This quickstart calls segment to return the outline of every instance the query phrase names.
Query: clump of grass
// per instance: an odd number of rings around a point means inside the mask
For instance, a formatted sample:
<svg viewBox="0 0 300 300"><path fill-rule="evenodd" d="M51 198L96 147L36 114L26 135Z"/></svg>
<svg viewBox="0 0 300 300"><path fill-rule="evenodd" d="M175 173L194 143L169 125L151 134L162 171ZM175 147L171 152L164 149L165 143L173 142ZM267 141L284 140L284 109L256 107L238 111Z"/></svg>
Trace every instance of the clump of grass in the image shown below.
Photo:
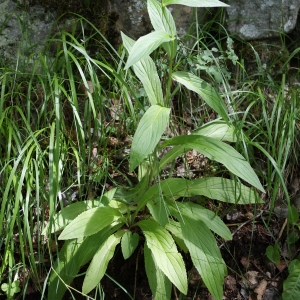
<svg viewBox="0 0 300 300"><path fill-rule="evenodd" d="M84 43L67 32L62 32L60 37L49 40L60 45L55 53L34 53L35 59L29 70L16 68L12 70L2 64L0 71L1 76L0 107L0 136L2 141L0 148L0 178L1 182L0 193L1 200L0 219L0 249L1 257L0 274L1 282L6 282L11 287L14 281L19 280L25 296L26 286L31 285L42 292L44 284L39 280L47 275L53 257L58 250L56 236L42 237L41 231L46 222L52 222L52 217L57 210L71 202L95 198L102 193L109 175L106 157L111 157L115 151L113 146L111 154L107 152L110 134L108 125L115 128L115 121L132 127L137 123L136 110L133 104L135 86L128 84L131 73L126 74L117 66L121 58L115 49L104 54L98 53L97 59L91 58L88 53L88 45L92 40L86 39ZM106 113L111 107L109 100L111 96L119 102L123 110L115 114L118 121ZM128 129L125 127L114 133L116 138ZM98 30L92 39L104 38ZM94 176L92 168L96 165L99 176ZM80 18L76 21L83 26L85 20ZM126 121L126 117L131 119L130 125ZM96 195L90 192L98 189ZM110 62L106 59L110 53ZM106 43L104 49L110 46Z"/></svg>

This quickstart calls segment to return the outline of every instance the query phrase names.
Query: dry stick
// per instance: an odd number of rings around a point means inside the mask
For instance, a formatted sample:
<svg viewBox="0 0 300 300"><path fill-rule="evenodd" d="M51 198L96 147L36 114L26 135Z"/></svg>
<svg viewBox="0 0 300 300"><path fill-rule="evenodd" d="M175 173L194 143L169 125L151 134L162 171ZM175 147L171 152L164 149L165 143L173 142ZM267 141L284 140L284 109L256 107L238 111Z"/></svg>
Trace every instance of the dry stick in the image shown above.
<svg viewBox="0 0 300 300"><path fill-rule="evenodd" d="M285 227L286 227L288 219L286 218L284 223L279 233L277 240L277 243L279 241L281 237Z"/></svg>

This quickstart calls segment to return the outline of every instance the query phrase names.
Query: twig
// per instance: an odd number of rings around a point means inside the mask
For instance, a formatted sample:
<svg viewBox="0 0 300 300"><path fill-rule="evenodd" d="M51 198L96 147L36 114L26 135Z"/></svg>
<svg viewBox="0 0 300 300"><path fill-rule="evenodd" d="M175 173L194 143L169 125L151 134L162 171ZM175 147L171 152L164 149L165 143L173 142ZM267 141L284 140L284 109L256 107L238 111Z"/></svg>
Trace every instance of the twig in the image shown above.
<svg viewBox="0 0 300 300"><path fill-rule="evenodd" d="M287 223L287 219L288 220L286 217L284 224L283 222L283 225L280 231L278 236L277 241L279 241L281 237L285 227L286 227Z"/></svg>

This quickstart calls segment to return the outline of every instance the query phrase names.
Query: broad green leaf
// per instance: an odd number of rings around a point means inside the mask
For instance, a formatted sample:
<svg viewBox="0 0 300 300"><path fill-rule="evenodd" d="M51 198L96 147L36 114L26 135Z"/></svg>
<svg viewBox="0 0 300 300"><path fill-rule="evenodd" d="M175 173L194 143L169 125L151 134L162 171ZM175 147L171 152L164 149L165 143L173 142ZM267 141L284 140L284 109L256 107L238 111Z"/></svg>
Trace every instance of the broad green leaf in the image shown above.
<svg viewBox="0 0 300 300"><path fill-rule="evenodd" d="M185 148L184 146L176 146L178 147L174 147L165 154L162 158L159 164L159 171L161 171L165 168L167 164L173 161L179 156L187 152L192 149Z"/></svg>
<svg viewBox="0 0 300 300"><path fill-rule="evenodd" d="M173 201L181 197L204 196L227 203L238 204L242 204L263 203L262 199L258 197L254 191L238 182L232 180L216 177L207 177L193 180L189 180L182 178L170 178L162 181L154 185L147 191L139 202L137 210L138 210L150 201L157 201L158 198L164 197L164 199Z"/></svg>
<svg viewBox="0 0 300 300"><path fill-rule="evenodd" d="M47 233L51 225L50 233L56 232L63 229L68 224L73 220L80 214L85 211L89 210L89 209L105 205L108 205L112 198L114 194L116 189L115 188L103 194L101 197L93 200L80 201L80 202L73 203L61 209L54 217L53 223L49 222L42 232L43 235L47 234Z"/></svg>
<svg viewBox="0 0 300 300"><path fill-rule="evenodd" d="M133 139L132 146L130 154L130 171L132 171L153 151L160 139L162 135L165 130L169 120L170 108L168 108L156 105L152 105L146 112L143 116L139 124Z"/></svg>
<svg viewBox="0 0 300 300"><path fill-rule="evenodd" d="M153 27L156 31L164 31L168 33L170 37L175 37L176 33L176 28L174 20L169 10L165 7L163 7L161 3L156 0L148 0L147 2L147 6L150 19L151 23Z"/></svg>
<svg viewBox="0 0 300 300"><path fill-rule="evenodd" d="M266 250L266 254L270 261L271 261L275 264L278 265L280 262L280 255L279 248L277 244L273 245L275 246L269 245Z"/></svg>
<svg viewBox="0 0 300 300"><path fill-rule="evenodd" d="M142 181L145 176L150 177L150 174L152 174L152 170L153 166L151 160L151 159L147 158L149 159L144 159L140 165L139 163L138 170L138 180L141 181Z"/></svg>
<svg viewBox="0 0 300 300"><path fill-rule="evenodd" d="M147 190L149 186L149 176L144 176L141 181L133 188L118 187L115 194L114 195L114 199L121 202L131 205L138 203L140 199L144 194Z"/></svg>
<svg viewBox="0 0 300 300"><path fill-rule="evenodd" d="M108 207L102 207L94 208L84 212L77 217L69 224L66 227L62 232L59 237L60 240L62 240L85 237L92 235L96 233L107 226L119 220L123 215L116 209L106 206Z"/></svg>
<svg viewBox="0 0 300 300"><path fill-rule="evenodd" d="M97 252L94 256L89 266L85 276L82 288L82 292L85 294L89 293L93 289L94 289L101 280L104 275L107 268L109 262L113 256L116 246L120 241L123 232L118 232L112 235L102 244Z"/></svg>
<svg viewBox="0 0 300 300"><path fill-rule="evenodd" d="M158 267L155 262L152 254L146 243L145 242L144 251L145 267L148 280L153 295L153 299L158 300L163 300L170 299L171 295L171 291L172 285L170 281Z"/></svg>
<svg viewBox="0 0 300 300"><path fill-rule="evenodd" d="M145 57L133 65L134 72L139 79L142 83L149 100L152 105L158 104L163 106L163 96L160 79L159 78L156 67L153 61L149 56L145 56ZM131 39L123 33L121 32L123 42L126 49L130 53L135 41Z"/></svg>
<svg viewBox="0 0 300 300"><path fill-rule="evenodd" d="M296 300L300 299L300 260L296 259L290 263L289 268L289 273L288 278L284 281L283 286L282 300Z"/></svg>
<svg viewBox="0 0 300 300"><path fill-rule="evenodd" d="M185 266L181 254L177 250L175 243L172 237L168 232L168 231L158 224L155 220L151 219L147 219L139 222L135 224L141 228L146 238L147 245L151 251L155 262L158 267L168 278L182 293L187 294L187 279Z"/></svg>
<svg viewBox="0 0 300 300"><path fill-rule="evenodd" d="M184 216L193 218L194 220L203 222L210 229L223 238L227 240L231 240L232 238L231 232L221 219L213 212L205 208L200 205L190 202L186 202L176 203L169 201L169 206L171 209L171 213L178 217L179 214Z"/></svg>
<svg viewBox="0 0 300 300"><path fill-rule="evenodd" d="M193 135L200 135L210 137L221 141L236 142L237 138L235 133L235 129L232 125L228 125L225 121L219 120L214 120L213 122L207 123L199 128L192 132Z"/></svg>
<svg viewBox="0 0 300 300"><path fill-rule="evenodd" d="M121 248L124 259L126 259L130 257L135 250L138 245L139 241L139 235L136 233L131 234L133 233L131 231L127 231L123 236L121 242Z"/></svg>
<svg viewBox="0 0 300 300"><path fill-rule="evenodd" d="M175 55L176 56L178 44L178 40L176 39L174 39L169 42L163 43L162 46L167 53L170 59L174 59Z"/></svg>
<svg viewBox="0 0 300 300"><path fill-rule="evenodd" d="M188 250L184 242L183 235L182 237L182 232L180 223L175 221L171 219L168 220L170 221L166 224L165 228L169 231L170 231L173 236L173 237L177 244L180 248L182 250L186 253L188 253Z"/></svg>
<svg viewBox="0 0 300 300"><path fill-rule="evenodd" d="M298 234L294 231L290 233L287 238L287 244L290 245L296 243L299 239L299 238Z"/></svg>
<svg viewBox="0 0 300 300"><path fill-rule="evenodd" d="M193 216L187 217L178 215L179 221L180 221L185 244L189 250L192 261L194 265L200 274L206 286L212 295L217 300L221 300L223 295L223 285L225 274L225 270L226 266L221 256L220 250L217 246L215 238L205 223L198 220L193 219Z"/></svg>
<svg viewBox="0 0 300 300"><path fill-rule="evenodd" d="M127 69L133 65L140 60L147 56L151 53L162 44L162 43L167 42L173 39L167 32L163 31L155 31L141 37L136 41L131 50L126 64L124 69Z"/></svg>
<svg viewBox="0 0 300 300"><path fill-rule="evenodd" d="M212 86L206 82L195 75L187 72L176 72L172 74L172 78L178 82L182 84L190 90L195 92L200 95L207 104L213 109L226 121L228 121L228 116L226 107L223 101L220 96Z"/></svg>
<svg viewBox="0 0 300 300"><path fill-rule="evenodd" d="M158 197L154 200L152 200L147 202L147 206L152 216L160 225L164 227L168 222L169 218L169 215L168 208L163 198L164 197Z"/></svg>
<svg viewBox="0 0 300 300"><path fill-rule="evenodd" d="M101 244L122 225L121 223L117 226L109 226L98 232L96 234L83 239L68 240L64 244L58 255L58 257L53 267L49 280L48 299L54 299L58 300L62 299L67 287L73 280L79 272L81 266L82 266L92 259Z"/></svg>
<svg viewBox="0 0 300 300"><path fill-rule="evenodd" d="M60 211L54 216L54 220L51 229L51 233L61 230L68 224L73 220L80 214L83 212L96 207L102 206L104 205L98 203L96 204L95 205L95 201L87 200L89 201L83 201L74 203L64 208ZM43 232L43 234L46 234L47 226Z"/></svg>
<svg viewBox="0 0 300 300"><path fill-rule="evenodd" d="M227 179L218 177L209 177L205 178L202 178L190 181L189 188L188 190L190 195L200 195L204 196L224 202L228 203L237 204L246 204L263 203L263 200L250 188L234 180Z"/></svg>
<svg viewBox="0 0 300 300"><path fill-rule="evenodd" d="M121 202L118 200L114 200L114 199L110 201L109 206L113 208L118 210L122 215L126 214L130 211L135 210L135 206L126 204L127 203Z"/></svg>
<svg viewBox="0 0 300 300"><path fill-rule="evenodd" d="M234 148L229 145L222 142L209 137L192 135L181 136L175 137L163 143L160 147L172 146L176 146L181 145L181 148L184 150L194 149L209 158L209 159L217 161L223 164L229 171L238 176L247 182L260 190L264 193L264 190L256 174L246 159L238 152Z"/></svg>
<svg viewBox="0 0 300 300"><path fill-rule="evenodd" d="M185 5L191 7L228 7L229 5L217 0L164 0L162 1L164 6L166 5L175 4Z"/></svg>

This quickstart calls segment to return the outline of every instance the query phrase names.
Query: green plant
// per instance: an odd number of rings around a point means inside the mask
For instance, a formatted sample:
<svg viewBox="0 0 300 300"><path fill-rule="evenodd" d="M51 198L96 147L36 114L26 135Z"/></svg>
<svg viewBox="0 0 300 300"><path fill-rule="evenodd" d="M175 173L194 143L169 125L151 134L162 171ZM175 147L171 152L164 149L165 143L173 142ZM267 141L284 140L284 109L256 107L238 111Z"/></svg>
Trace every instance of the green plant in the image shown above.
<svg viewBox="0 0 300 300"><path fill-rule="evenodd" d="M295 300L299 298L300 292L299 294L300 288L299 284L300 274L300 262L299 258L291 261L288 267L289 273L289 275L283 284L283 290L282 299L285 300Z"/></svg>
<svg viewBox="0 0 300 300"><path fill-rule="evenodd" d="M46 275L45 261L52 261L57 249L50 247L55 243L41 236L41 228L44 221L56 213L57 208L80 197L87 197L89 191L100 187L99 181L105 182L108 176L105 163L107 140L105 126L99 119L103 114L104 91L103 77L97 73L102 66L102 74L106 74L104 70L117 69L112 58L118 54L111 50L111 65L99 54L100 62L93 60L97 67L92 69L87 53L80 40L64 32L60 37L50 41L62 46L54 53L37 53L34 59L30 56L24 61L23 57L19 56L15 69L10 69L8 62L0 66L0 137L2 141L0 149L0 284L5 283L12 287L16 278L20 278L20 287L24 297L28 297L28 291L32 282L40 292L44 287L39 279ZM105 149L100 153L104 157L101 164L97 161L100 155L92 155L94 137L92 130L101 136L97 141L97 147ZM120 83L121 88L117 88L118 82L117 76L113 84L119 99L125 102L131 98L123 95L122 87L127 84ZM75 27L80 23L83 27L86 20L78 17ZM84 85L84 96L79 89L80 85ZM93 38L103 39L99 32ZM91 43L90 39L85 39L85 46ZM92 81L93 93L88 87Z"/></svg>
<svg viewBox="0 0 300 300"><path fill-rule="evenodd" d="M222 289L226 268L212 231L227 240L231 239L231 234L228 228L215 213L198 204L189 201L189 197L199 195L230 203L250 204L262 202L254 190L241 183L238 177L258 189L264 191L259 179L245 158L226 142L236 142L235 129L231 123L224 102L213 87L192 73L177 71L180 65L174 66L173 61L177 49L178 41L175 24L171 14L167 8L168 4L182 4L194 7L207 6L226 6L219 1L166 0L161 2L154 0L148 0L147 4L151 22L155 30L149 34L140 38L135 42L122 33L124 46L129 54L125 69L132 67L143 86L151 105L142 116L133 138L129 161L129 166L131 173L138 168L139 183L133 188L118 187L106 193L96 200L88 200L72 204L64 208L51 219L45 231L52 233L63 230L58 239L66 241L59 254L50 277L49 299L61 297L82 266L91 260L83 282L82 293L87 294L99 284L113 255L117 245L121 244L122 253L125 259L131 256L144 237L145 268L154 299L170 299L172 283L183 295L187 293L188 285L187 276L181 251L189 252L194 265L201 275L203 281L215 299L222 299L223 293ZM191 134L169 138L163 136L170 119L171 101L176 92L180 89L180 85L197 94L223 119L201 127ZM160 174L168 164L191 149L195 149L211 159L221 163L237 178L233 180L224 178L210 177L193 180L182 178L169 178L162 181ZM168 76L164 93L154 62L149 56L159 46L163 47L168 57ZM161 157L160 152L167 147L173 148ZM171 91L173 81L179 86Z"/></svg>
<svg viewBox="0 0 300 300"><path fill-rule="evenodd" d="M1 284L1 288L3 292L4 291L7 296L7 299L13 299L13 297L15 294L20 292L20 289L19 284L20 284L19 280L15 280L17 281L13 281L12 284L5 283Z"/></svg>

